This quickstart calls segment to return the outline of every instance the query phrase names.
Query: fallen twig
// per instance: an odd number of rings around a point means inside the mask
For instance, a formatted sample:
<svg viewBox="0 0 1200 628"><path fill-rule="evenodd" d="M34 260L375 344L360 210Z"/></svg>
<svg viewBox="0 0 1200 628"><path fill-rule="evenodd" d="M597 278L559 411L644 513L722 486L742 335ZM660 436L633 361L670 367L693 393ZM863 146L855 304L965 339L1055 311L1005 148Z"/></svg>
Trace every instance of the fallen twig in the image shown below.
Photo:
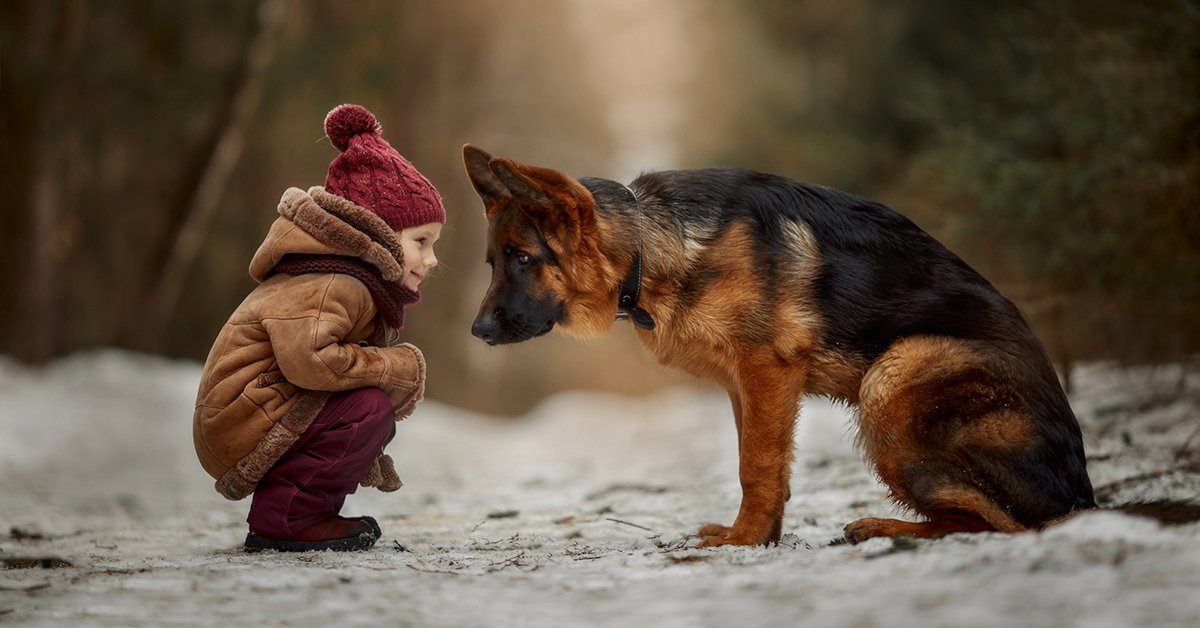
<svg viewBox="0 0 1200 628"><path fill-rule="evenodd" d="M1196 428L1188 437L1180 447L1176 450L1175 454L1176 458L1184 458L1193 453L1191 449L1191 443L1200 433L1200 424L1198 424Z"/></svg>
<svg viewBox="0 0 1200 628"><path fill-rule="evenodd" d="M45 582L25 587L18 587L0 586L0 591L6 591L29 592L35 591L51 587L51 582Z"/></svg>
<svg viewBox="0 0 1200 628"><path fill-rule="evenodd" d="M586 500L593 501L616 492L641 492L655 494L660 494L669 490L668 487L662 486L644 484L626 483L617 483L609 486L601 490L591 493L585 497Z"/></svg>
<svg viewBox="0 0 1200 628"><path fill-rule="evenodd" d="M1097 499L1106 499L1119 490L1127 485L1164 476L1181 471L1200 471L1200 462L1193 461L1164 469L1135 475L1124 478L1099 487L1095 489L1094 493Z"/></svg>
<svg viewBox="0 0 1200 628"><path fill-rule="evenodd" d="M699 536L693 535L688 535L676 541L659 547L662 553L667 553L691 549L695 548L688 545L692 539L700 538Z"/></svg>
<svg viewBox="0 0 1200 628"><path fill-rule="evenodd" d="M98 576L125 575L150 572L152 569L148 567L133 569L107 568L99 570L82 572L72 577L70 581L72 585L77 584L87 579Z"/></svg>
<svg viewBox="0 0 1200 628"><path fill-rule="evenodd" d="M476 545L494 545L503 542L508 542L513 543L517 541L520 535L517 533L510 537L497 539L487 540L480 542L474 539L471 539L472 543Z"/></svg>
<svg viewBox="0 0 1200 628"><path fill-rule="evenodd" d="M525 552L520 552L520 553L502 561L490 563L487 572L489 573L501 570L511 566L520 567L522 566L521 560L525 557Z"/></svg>
<svg viewBox="0 0 1200 628"><path fill-rule="evenodd" d="M811 550L814 548L805 539L793 536L789 539L787 534L774 544L780 547L786 547L792 549L804 549Z"/></svg>
<svg viewBox="0 0 1200 628"><path fill-rule="evenodd" d="M49 556L45 557L17 557L0 559L0 564L2 564L8 569L29 569L33 568L54 569L75 566L70 561L56 556Z"/></svg>
<svg viewBox="0 0 1200 628"><path fill-rule="evenodd" d="M419 572L426 573L433 573L451 575L457 576L462 574L457 573L459 572L420 568L410 564L405 565L411 569Z"/></svg>
<svg viewBox="0 0 1200 628"><path fill-rule="evenodd" d="M653 532L654 530L650 528L634 523L610 517L605 519L613 522L630 526L644 530Z"/></svg>

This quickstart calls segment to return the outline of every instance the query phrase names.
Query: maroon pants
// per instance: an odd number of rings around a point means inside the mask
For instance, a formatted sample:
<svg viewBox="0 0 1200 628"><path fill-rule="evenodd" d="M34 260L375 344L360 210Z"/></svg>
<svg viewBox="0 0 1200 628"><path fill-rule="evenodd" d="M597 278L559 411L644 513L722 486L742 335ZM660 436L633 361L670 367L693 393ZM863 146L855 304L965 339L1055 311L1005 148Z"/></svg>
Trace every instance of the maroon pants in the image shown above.
<svg viewBox="0 0 1200 628"><path fill-rule="evenodd" d="M386 393L377 388L361 388L333 394L308 428L260 481L255 491L247 521L253 533L271 538L287 539L297 532L339 513L347 495L352 493L395 433L395 422L391 403Z"/></svg>

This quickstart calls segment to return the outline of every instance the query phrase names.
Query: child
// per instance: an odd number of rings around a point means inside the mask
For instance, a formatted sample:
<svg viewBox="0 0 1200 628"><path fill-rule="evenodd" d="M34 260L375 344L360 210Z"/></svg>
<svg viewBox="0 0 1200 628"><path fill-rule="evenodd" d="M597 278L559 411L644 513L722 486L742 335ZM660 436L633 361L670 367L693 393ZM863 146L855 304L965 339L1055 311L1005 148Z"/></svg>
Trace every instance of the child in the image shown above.
<svg viewBox="0 0 1200 628"><path fill-rule="evenodd" d="M390 457L381 453L394 434L395 422L409 415L424 393L424 356L413 344L393 344L394 331L403 327L403 309L419 301L418 285L437 262L433 249L446 216L436 188L380 136L381 128L372 114L358 105L342 105L327 114L324 132L340 153L330 165L324 187L285 190L278 207L279 215L250 263L250 275L259 283L224 325L207 359L200 384L193 426L194 443L202 465L216 480L216 490L229 499L240 499L253 492L246 548L288 551L367 549L382 533L371 517L345 518L338 515L345 499L360 484L391 492L401 487Z"/></svg>

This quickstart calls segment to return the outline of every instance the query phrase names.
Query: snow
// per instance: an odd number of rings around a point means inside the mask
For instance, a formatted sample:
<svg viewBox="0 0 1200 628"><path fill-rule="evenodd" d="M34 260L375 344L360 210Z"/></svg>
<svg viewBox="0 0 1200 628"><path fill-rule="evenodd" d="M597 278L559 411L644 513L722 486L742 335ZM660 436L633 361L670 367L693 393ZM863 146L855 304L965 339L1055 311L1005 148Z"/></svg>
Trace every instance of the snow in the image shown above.
<svg viewBox="0 0 1200 628"><path fill-rule="evenodd" d="M385 536L369 553L247 554L240 550L247 502L228 502L216 494L192 452L190 422L199 365L115 351L76 355L35 371L0 358L0 559L60 557L73 566L0 570L0 624L59 625L389 624L451 626L597 625L882 626L1200 626L1200 524L1170 527L1108 511L1086 513L1040 533L956 535L937 541L872 540L858 546L828 545L845 523L858 517L896 514L850 444L852 421L846 409L815 398L804 404L784 540L776 547L699 550L687 535L706 522L730 523L739 499L732 414L722 392L683 388L640 399L588 393L558 395L518 421L501 421L428 401L402 424L390 448L406 486L392 495L365 489L350 498L346 512L376 515ZM1085 428L1093 483L1116 502L1165 497L1195 499L1200 490L1195 438L1189 451L1179 451L1200 423L1200 370L1193 364L1132 368L1095 364L1076 369L1073 403Z"/></svg>

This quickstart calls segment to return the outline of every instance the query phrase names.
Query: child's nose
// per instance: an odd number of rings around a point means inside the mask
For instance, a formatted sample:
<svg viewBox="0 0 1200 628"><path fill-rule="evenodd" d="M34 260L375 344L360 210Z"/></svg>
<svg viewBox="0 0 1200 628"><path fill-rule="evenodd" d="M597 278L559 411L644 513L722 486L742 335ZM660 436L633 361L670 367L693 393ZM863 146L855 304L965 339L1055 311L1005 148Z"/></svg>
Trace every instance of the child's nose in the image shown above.
<svg viewBox="0 0 1200 628"><path fill-rule="evenodd" d="M431 268L438 266L438 260L436 255L430 255L426 260L426 267Z"/></svg>

